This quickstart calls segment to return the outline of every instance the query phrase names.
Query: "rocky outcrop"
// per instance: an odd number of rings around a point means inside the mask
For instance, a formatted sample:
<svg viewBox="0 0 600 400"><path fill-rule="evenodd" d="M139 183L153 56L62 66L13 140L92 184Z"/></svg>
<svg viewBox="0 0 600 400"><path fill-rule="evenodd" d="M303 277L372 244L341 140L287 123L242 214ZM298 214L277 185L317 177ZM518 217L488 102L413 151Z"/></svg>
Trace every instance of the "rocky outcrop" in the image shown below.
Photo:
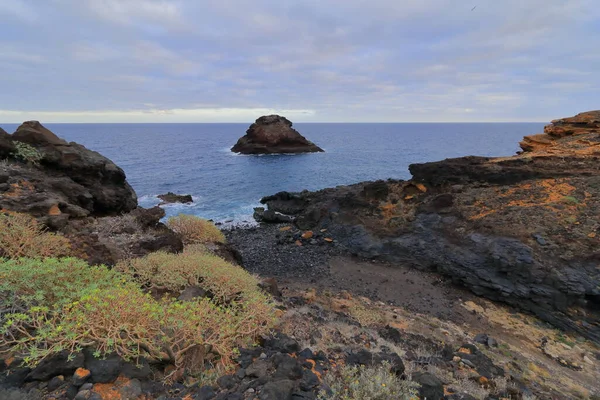
<svg viewBox="0 0 600 400"><path fill-rule="evenodd" d="M124 171L107 158L74 142L68 143L36 121L29 121L22 124L12 136L0 129L0 209L33 215L53 230L62 232L71 239L79 256L91 262L112 264L121 258L133 255L143 255L150 251L161 249L178 252L182 247L181 241L167 228L158 221L164 216L164 211L146 210L137 207L137 195L126 180Z"/></svg>
<svg viewBox="0 0 600 400"><path fill-rule="evenodd" d="M396 180L369 182L315 192L281 193L261 200L273 211L291 215L300 229L326 229L330 236L357 255L408 264L421 269L432 269L471 289L475 293L491 299L505 302L533 313L560 328L574 331L600 342L600 255L598 251L600 228L597 217L600 212L600 137L598 129L598 111L555 121L545 129L549 146L532 146L517 156L500 158L467 157L409 166L414 179L407 181Z"/></svg>
<svg viewBox="0 0 600 400"><path fill-rule="evenodd" d="M13 135L0 135L0 154L5 154L10 160L21 161L7 164L4 173L9 174L8 184L0 194L0 207L37 216L66 214L74 217L115 215L133 210L137 207L137 198L135 192L127 182L124 171L107 158L76 143L68 143L55 135L36 121L30 121L22 124ZM26 143L35 153L35 163L27 162L31 154L21 154L13 148L20 143Z"/></svg>
<svg viewBox="0 0 600 400"><path fill-rule="evenodd" d="M231 149L232 152L248 154L300 153L323 152L322 149L302 136L299 132L292 128L292 122L284 117L277 115L270 115L258 118L255 123L251 125L247 131L245 136L241 137L238 141Z"/></svg>
<svg viewBox="0 0 600 400"><path fill-rule="evenodd" d="M180 195L170 192L169 192L165 194L158 195L158 197L161 201L162 202L158 205L162 205L176 203L188 204L193 202L193 199L191 195Z"/></svg>
<svg viewBox="0 0 600 400"><path fill-rule="evenodd" d="M555 120L549 125L545 127L544 133L530 136L526 136L520 144L521 148L526 152L532 152L563 153L567 148L570 152L582 154L600 154L599 148L589 144L598 143L598 134L600 131L600 111L592 111L581 113L573 117Z"/></svg>

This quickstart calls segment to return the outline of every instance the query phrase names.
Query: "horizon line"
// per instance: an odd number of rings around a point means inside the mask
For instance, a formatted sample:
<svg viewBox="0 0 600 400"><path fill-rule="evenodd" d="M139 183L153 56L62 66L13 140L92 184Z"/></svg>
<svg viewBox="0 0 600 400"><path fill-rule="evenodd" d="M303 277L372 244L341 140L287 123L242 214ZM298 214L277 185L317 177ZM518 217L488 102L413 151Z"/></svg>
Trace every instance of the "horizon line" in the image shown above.
<svg viewBox="0 0 600 400"><path fill-rule="evenodd" d="M549 121L537 121L533 120L527 121L497 121L491 120L493 121L375 121L355 121L351 122L343 121L317 121L293 122L293 124L466 124L471 123L475 124L490 123L504 123L508 124L523 123L549 123ZM26 120L28 121L14 122L0 122L0 127L2 124L19 125L29 121L38 121L44 125L57 124L94 124L98 125L107 124L184 124L248 124L248 122L215 121L211 122L118 122L114 121L100 122L62 122L58 121L50 122L45 122L38 120ZM250 122L251 124L255 122Z"/></svg>

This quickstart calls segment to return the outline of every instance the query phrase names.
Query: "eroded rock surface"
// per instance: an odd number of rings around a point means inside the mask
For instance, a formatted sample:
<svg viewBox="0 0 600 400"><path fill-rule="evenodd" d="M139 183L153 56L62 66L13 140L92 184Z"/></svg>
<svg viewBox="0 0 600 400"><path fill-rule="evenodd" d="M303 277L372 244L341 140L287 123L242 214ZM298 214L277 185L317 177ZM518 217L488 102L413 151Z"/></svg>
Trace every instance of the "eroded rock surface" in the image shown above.
<svg viewBox="0 0 600 400"><path fill-rule="evenodd" d="M247 154L299 153L323 152L322 149L302 136L299 132L292 128L292 122L286 118L278 115L261 116L248 129L245 136L241 137L238 141L231 149L232 152Z"/></svg>
<svg viewBox="0 0 600 400"><path fill-rule="evenodd" d="M293 216L299 229L325 230L343 246L360 256L410 264L417 268L436 270L480 295L525 309L560 328L574 331L600 342L600 255L599 251L600 227L597 216L600 212L600 137L598 129L598 111L555 121L545 129L548 146L523 146L528 150L519 155L501 158L467 157L409 166L414 179L407 181L396 180L369 182L315 192L279 193L261 200L272 210Z"/></svg>
<svg viewBox="0 0 600 400"><path fill-rule="evenodd" d="M138 208L136 193L127 181L124 171L107 158L74 142L68 143L36 121L23 122L12 136L0 129L0 209L29 214L37 218L51 229L65 234L72 242L77 255L93 263L106 263L111 264L124 257L139 256L158 250L178 251L183 248L180 239L158 220L164 216L164 212L158 208L149 210Z"/></svg>

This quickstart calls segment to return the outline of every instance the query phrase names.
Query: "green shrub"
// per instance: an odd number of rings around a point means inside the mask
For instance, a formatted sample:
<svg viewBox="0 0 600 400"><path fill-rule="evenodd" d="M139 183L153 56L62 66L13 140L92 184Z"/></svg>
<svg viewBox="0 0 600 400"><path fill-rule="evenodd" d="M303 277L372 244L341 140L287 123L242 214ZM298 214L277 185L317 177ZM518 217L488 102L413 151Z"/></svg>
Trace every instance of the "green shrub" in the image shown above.
<svg viewBox="0 0 600 400"><path fill-rule="evenodd" d="M385 362L379 365L370 367L360 366L344 366L329 372L325 377L324 381L331 388L331 393L326 393L322 391L319 396L319 400L387 400L391 399L406 400L418 399L418 384L408 380L402 380L390 371L390 364Z"/></svg>
<svg viewBox="0 0 600 400"><path fill-rule="evenodd" d="M36 165L40 162L43 157L41 153L36 149L32 146L26 143L18 141L14 141L14 145L17 150L13 153L14 157L23 161Z"/></svg>
<svg viewBox="0 0 600 400"><path fill-rule="evenodd" d="M162 251L149 254L142 258L121 261L116 268L120 271L132 277L144 287L178 292L189 286L200 286L211 293L218 302L226 303L252 293L260 293L257 279L242 268L229 263L216 255L200 251L192 251L188 250L180 254L167 253Z"/></svg>
<svg viewBox="0 0 600 400"><path fill-rule="evenodd" d="M257 279L239 266L234 266L219 257L199 249L193 250L189 248L181 254L174 254L162 252L152 253L142 258L128 260L118 263L116 268L136 281L144 288L166 290L178 293L186 287L191 286L198 286L209 292L215 303L235 311L244 324L240 333L244 335L253 336L267 331L265 327L270 325L273 319L274 310L273 305L268 296L259 289Z"/></svg>
<svg viewBox="0 0 600 400"><path fill-rule="evenodd" d="M157 300L143 290L129 275L101 266L91 267L83 261L71 258L61 259L42 259L0 260L0 309L5 310L0 315L0 354L7 353L21 357L31 367L50 355L66 350L75 353L86 347L93 349L96 356L101 357L113 352L128 360L143 356L155 361L169 363L175 366L169 380L182 379L186 373L196 375L208 367L224 371L232 365L237 346L252 344L258 334L267 333L273 321L273 308L264 294L257 290L239 289L238 296L227 303L219 304L216 299L205 298L187 302L182 302L167 298ZM240 287L235 284L219 294L223 297Z"/></svg>
<svg viewBox="0 0 600 400"><path fill-rule="evenodd" d="M170 217L167 221L167 226L181 236L182 240L185 245L194 244L217 243L225 243L225 238L222 232L211 222L192 215L182 214L174 217Z"/></svg>
<svg viewBox="0 0 600 400"><path fill-rule="evenodd" d="M23 257L37 258L38 257L54 257L67 256L71 254L71 250L70 243L68 239L58 234L47 232L45 228L33 217L26 214L9 212L0 213L0 257L16 258Z"/></svg>
<svg viewBox="0 0 600 400"><path fill-rule="evenodd" d="M55 259L49 258L44 260L33 259L7 260L0 262L0 294L4 293L5 302L14 298L18 299L28 307L37 306L60 308L80 298L91 290L96 289L105 289L119 285L125 281L126 277L103 266L90 266L84 261L74 258Z"/></svg>

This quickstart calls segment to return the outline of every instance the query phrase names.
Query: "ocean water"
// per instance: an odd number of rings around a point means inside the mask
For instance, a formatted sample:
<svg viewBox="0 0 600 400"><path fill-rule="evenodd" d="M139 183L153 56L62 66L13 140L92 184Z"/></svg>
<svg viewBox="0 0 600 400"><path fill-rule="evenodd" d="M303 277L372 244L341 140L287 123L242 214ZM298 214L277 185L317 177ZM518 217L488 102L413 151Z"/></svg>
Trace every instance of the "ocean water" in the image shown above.
<svg viewBox="0 0 600 400"><path fill-rule="evenodd" d="M387 124L301 123L293 125L298 131L324 149L325 153L290 155L245 156L232 153L228 150L246 130L249 124L46 124L48 128L64 139L77 142L110 158L126 172L127 178L138 194L140 205L147 207L159 204L156 195L170 191L181 194L192 194L194 204L165 206L168 215L187 213L222 222L239 223L252 221L253 207L259 206L259 198L281 191L314 190L370 180L393 178L409 179L408 164L469 155L492 156L506 156L514 154L518 149L518 142L526 135L542 132L544 123L423 123ZM18 125L0 124L7 132L13 132Z"/></svg>

